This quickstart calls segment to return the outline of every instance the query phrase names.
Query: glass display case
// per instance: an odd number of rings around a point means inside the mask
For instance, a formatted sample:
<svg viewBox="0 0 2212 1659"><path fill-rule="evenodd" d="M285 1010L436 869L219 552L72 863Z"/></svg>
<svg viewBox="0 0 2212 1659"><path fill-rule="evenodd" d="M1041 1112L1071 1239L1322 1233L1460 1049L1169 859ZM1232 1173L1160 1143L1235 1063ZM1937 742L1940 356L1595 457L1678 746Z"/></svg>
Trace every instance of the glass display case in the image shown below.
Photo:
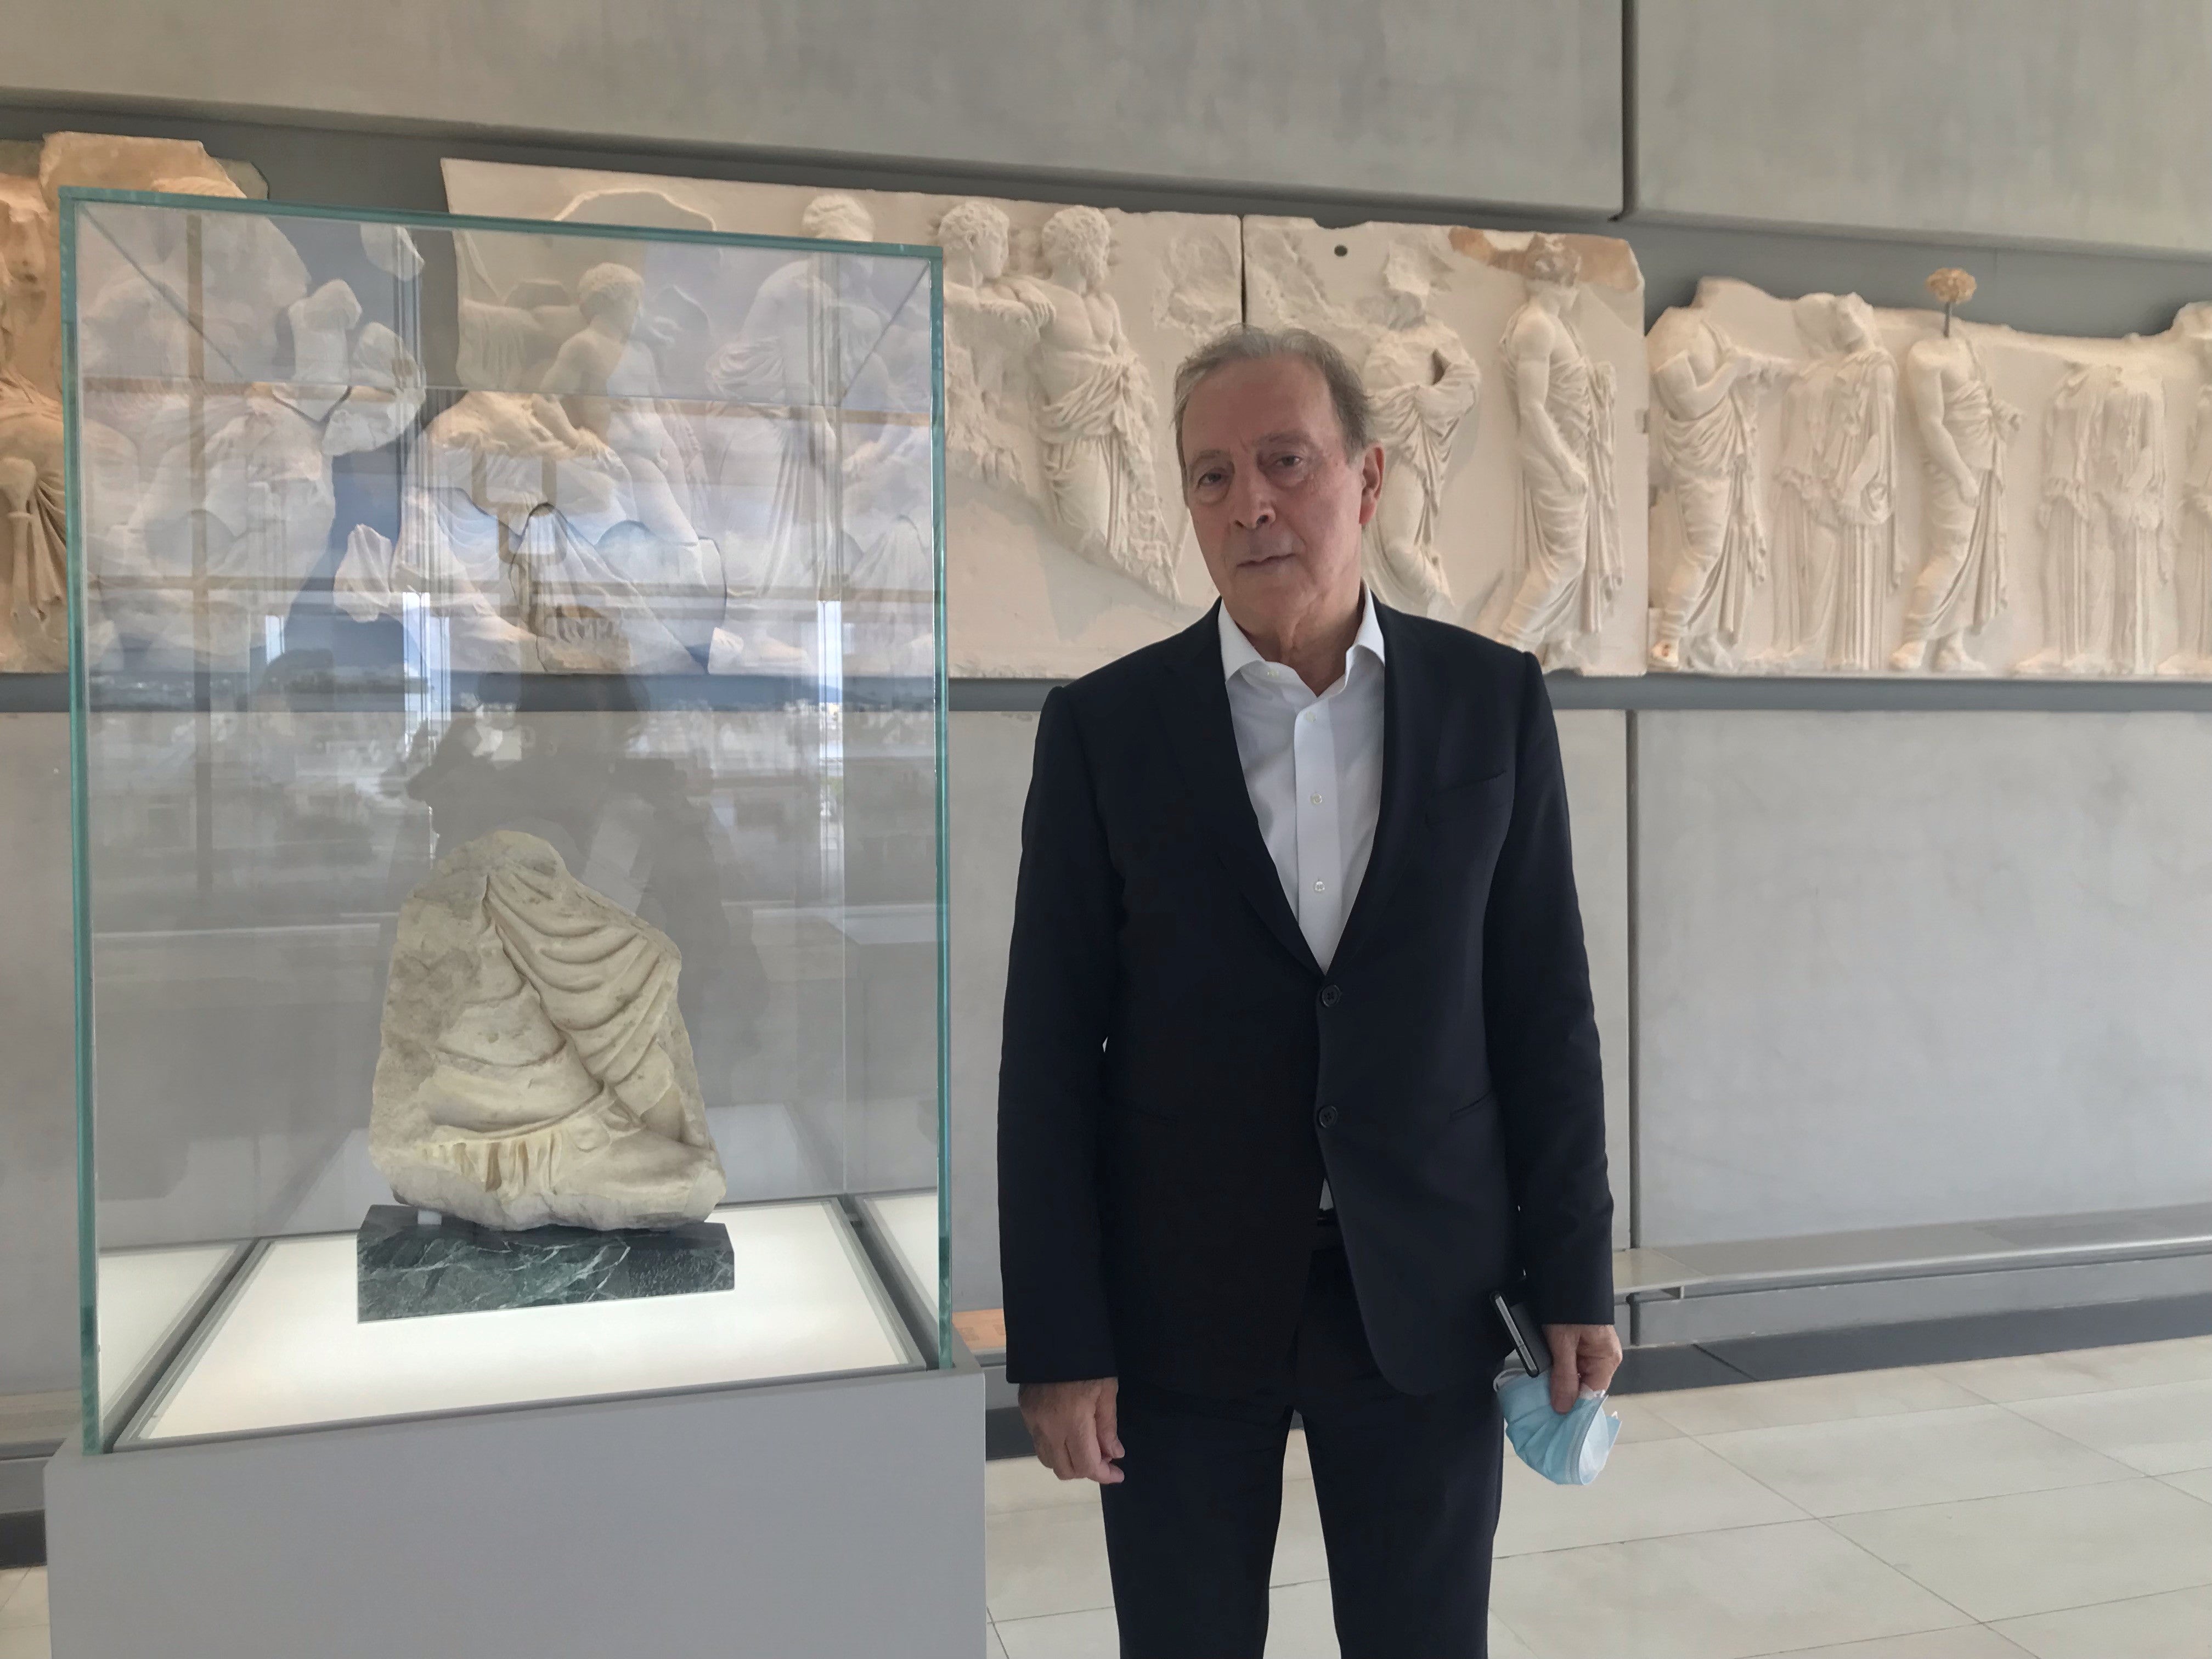
<svg viewBox="0 0 2212 1659"><path fill-rule="evenodd" d="M665 198L638 191L633 228L349 214L202 197L68 191L63 204L86 1450L97 1451L344 1423L947 1365L942 412L938 251L714 234Z"/></svg>

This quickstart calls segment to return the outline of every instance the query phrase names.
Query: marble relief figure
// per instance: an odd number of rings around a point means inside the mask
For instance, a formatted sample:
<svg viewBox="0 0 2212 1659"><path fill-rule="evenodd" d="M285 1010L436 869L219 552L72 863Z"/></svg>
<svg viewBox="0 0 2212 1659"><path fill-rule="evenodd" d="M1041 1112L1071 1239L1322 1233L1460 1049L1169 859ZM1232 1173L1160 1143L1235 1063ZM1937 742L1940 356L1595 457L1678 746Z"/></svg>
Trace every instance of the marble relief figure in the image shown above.
<svg viewBox="0 0 2212 1659"><path fill-rule="evenodd" d="M2178 319L2178 328L2191 343L2203 380L2197 395L2190 434L2187 465L2179 487L2178 540L2185 562L2178 574L2181 586L2182 628L2179 648L2160 666L2162 675L2212 676L2212 304L2188 307Z"/></svg>
<svg viewBox="0 0 2212 1659"><path fill-rule="evenodd" d="M1035 410L1052 514L1080 557L1121 572L1164 599L1176 600L1177 541L1168 525L1155 478L1155 458L1162 428L1148 370L1127 337L1118 302L1104 289L1113 245L1110 222L1096 208L1063 208L1045 222L1040 240L1049 274L1020 280L1018 291L1044 312L1034 362L1040 398Z"/></svg>
<svg viewBox="0 0 2212 1659"><path fill-rule="evenodd" d="M1782 447L1777 468L1777 640L1765 665L1870 672L1886 662L1883 595L1901 576L1896 567L1895 477L1896 362L1877 337L1872 308L1856 295L1814 294L1794 301L1791 311L1814 358L1790 385L1784 398Z"/></svg>
<svg viewBox="0 0 2212 1659"><path fill-rule="evenodd" d="M1627 245L1610 239L1386 222L1328 228L1310 220L1251 216L1245 221L1246 315L1260 327L1306 329L1330 341L1361 374L1385 460L1382 497L1364 538L1362 565L1372 591L1395 607L1527 646L1556 670L1606 675L1641 673L1646 660L1645 518L1647 385L1642 275Z"/></svg>
<svg viewBox="0 0 2212 1659"><path fill-rule="evenodd" d="M302 586L328 550L337 505L331 465L336 457L381 448L410 428L425 398L422 371L398 335L382 323L362 321L361 303L347 283L333 281L287 308L295 360L286 380L253 383L209 404L205 434L174 443L154 459L127 517L106 531L101 562L102 611L125 637L143 646L157 665L179 666L198 661L241 666L262 637L263 617L288 614Z"/></svg>
<svg viewBox="0 0 2212 1659"><path fill-rule="evenodd" d="M66 666L66 525L62 407L59 400L34 382L26 370L34 319L50 301L50 287L37 217L29 204L0 200L0 672L52 672Z"/></svg>
<svg viewBox="0 0 2212 1659"><path fill-rule="evenodd" d="M1399 241L1386 254L1382 276L1385 312L1360 366L1378 438L1387 459L1382 494L1364 538L1367 574L1386 603L1430 615L1452 599L1437 541L1444 480L1455 442L1464 427L1471 435L1481 388L1482 373L1455 329L1430 314L1431 257L1418 242Z"/></svg>
<svg viewBox="0 0 2212 1659"><path fill-rule="evenodd" d="M2105 401L2116 373L2107 366L2077 363L2072 365L2045 409L2042 427L2043 467L2038 521L2044 532L2043 569L2045 623L2043 648L2018 665L2022 672L2088 675L2109 672L2112 665L2105 643L2112 604L2111 574L2097 486Z"/></svg>
<svg viewBox="0 0 2212 1659"><path fill-rule="evenodd" d="M1479 629L1503 642L1536 653L1549 668L1579 665L1625 580L1613 474L1614 379L1613 368L1588 351L1572 320L1579 263L1572 249L1559 237L1540 234L1530 240L1527 267L1528 298L1509 322L1499 348L1518 424L1517 580L1510 587L1503 610Z"/></svg>
<svg viewBox="0 0 2212 1659"><path fill-rule="evenodd" d="M2106 520L2112 573L2112 660L2118 672L2133 677L2155 672L2163 592L2173 578L2172 544L2166 533L2167 479L2164 386L2158 377L2129 369L2113 379L2105 398L2094 480L2097 502Z"/></svg>
<svg viewBox="0 0 2212 1659"><path fill-rule="evenodd" d="M1205 587L1200 556L1180 508L1164 392L1182 356L1241 317L1242 250L1238 221L1230 216L1124 212L1033 201L527 167L453 159L443 163L449 203L457 212L638 224L617 202L653 191L720 232L788 238L796 233L943 248L944 470L940 500L931 433L929 294L894 280L896 260L730 249L726 279L698 289L714 337L699 356L708 407L691 415L708 455L702 535L720 545L729 572L728 605L709 668L793 673L830 636L819 604L838 604L846 649L900 675L933 661L937 526L941 512L946 667L956 675L1059 678L1080 673L1194 621ZM883 310L880 362L851 365L863 377L886 372L898 395L881 404L864 387L838 386L843 453L836 475L752 390L800 340L769 323L781 307L759 279L785 260L801 268L776 286L802 291L810 269L828 278L816 291L842 304L820 312L812 349L824 367L844 343L869 338L869 307ZM842 532L818 522L817 560L782 561L770 525L778 491L833 502ZM795 562L817 565L802 594L775 573Z"/></svg>
<svg viewBox="0 0 2212 1659"><path fill-rule="evenodd" d="M1020 391L1009 369L1036 350L1051 313L1041 297L1026 297L1006 278L1012 227L1004 208L986 200L967 200L949 210L938 223L938 240L945 255L944 372L947 465L971 477L1018 495L1030 490L1018 445L1019 415L1012 401Z"/></svg>
<svg viewBox="0 0 2212 1659"><path fill-rule="evenodd" d="M399 609L411 592L448 627L454 666L474 670L692 673L720 613L721 553L698 529L694 487L699 470L696 437L660 413L654 347L665 320L648 315L640 273L617 260L594 264L569 283L549 276L495 292L465 239L456 240L465 269L458 368L467 392L431 421L409 453L397 544L367 526L356 530L335 581L338 603L359 620Z"/></svg>
<svg viewBox="0 0 2212 1659"><path fill-rule="evenodd" d="M370 1157L401 1202L505 1231L562 1224L599 1229L666 1227L704 1218L726 1192L677 995L681 957L667 936L574 878L554 846L535 836L505 829L481 836L447 855L401 908L386 1001L369 1133Z"/></svg>
<svg viewBox="0 0 2212 1659"><path fill-rule="evenodd" d="M2027 673L2133 676L2154 672L2164 590L2173 578L2171 544L2167 538L2165 396L2162 382L2150 373L2110 364L2082 363L2072 368L2047 407L2044 426L2044 475L2039 519L2045 530L2045 630L2044 647L2019 665Z"/></svg>
<svg viewBox="0 0 2212 1659"><path fill-rule="evenodd" d="M1905 355L1904 383L1923 449L1926 538L1923 565L1906 613L1903 641L1890 659L1893 669L1983 673L1987 667L1967 651L1966 637L1991 623L2006 604L2008 575L2003 515L2006 448L2021 425L2020 411L1996 394L1971 339L1951 331L1952 311L1976 291L1973 278L1962 270L1947 269L1930 276L1928 285L1945 307L1944 334L1914 343Z"/></svg>
<svg viewBox="0 0 2212 1659"><path fill-rule="evenodd" d="M1759 392L1790 374L1786 361L1739 349L1717 325L1692 310L1674 307L1662 314L1647 338L1651 374L1653 475L1660 490L1660 511L1671 511L1681 554L1659 604L1649 661L1654 668L1722 671L1735 666L1753 592L1766 579L1768 549L1757 477Z"/></svg>
<svg viewBox="0 0 2212 1659"><path fill-rule="evenodd" d="M866 416L915 405L915 386L927 384L928 339L906 316L886 316L829 259L808 254L780 268L762 283L734 336L708 362L708 384L734 404L771 407L768 419L719 422L714 493L728 504L758 503L749 521L726 526L728 613L714 636L710 666L716 672L797 672L812 662L819 600L842 599L861 672L915 672L933 656L926 601L932 532L931 434L924 425ZM876 240L874 217L855 197L836 191L813 198L801 216L807 237L857 243Z"/></svg>
<svg viewBox="0 0 2212 1659"><path fill-rule="evenodd" d="M198 143L62 131L15 148L29 170L0 172L0 672L56 672L68 665L66 507L59 349L59 190L72 184L240 198L246 191ZM139 482L185 434L175 398L136 398L151 430L130 434L88 412L82 425L83 473L95 485L87 532L101 534L129 514ZM149 276L178 275L173 249L113 248L112 224L83 248L78 276L81 313L88 319L88 344L97 349L100 323L143 337L120 307L149 300ZM301 296L280 255L271 255L259 280L242 291L267 305L249 305L266 338L279 307ZM244 245L260 249L274 231L248 221L209 240L208 254L214 267ZM230 318L213 314L204 320L212 343L235 343L222 330ZM87 623L104 641L106 617L98 611ZM109 398L101 412L114 413L119 399Z"/></svg>

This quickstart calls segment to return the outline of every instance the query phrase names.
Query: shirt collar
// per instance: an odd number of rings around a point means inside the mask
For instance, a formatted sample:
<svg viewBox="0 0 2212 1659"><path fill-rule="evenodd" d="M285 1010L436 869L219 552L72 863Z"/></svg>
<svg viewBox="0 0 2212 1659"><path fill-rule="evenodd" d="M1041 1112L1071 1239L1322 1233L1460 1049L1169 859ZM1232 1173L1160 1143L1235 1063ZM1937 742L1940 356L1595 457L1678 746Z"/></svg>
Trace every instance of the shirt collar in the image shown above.
<svg viewBox="0 0 2212 1659"><path fill-rule="evenodd" d="M1230 615L1224 603L1216 606L1224 680L1234 679L1243 669L1266 662ZM1380 665L1385 659L1385 645L1376 605L1370 592L1363 588L1362 621L1346 659L1346 672L1349 674L1352 653L1364 648Z"/></svg>

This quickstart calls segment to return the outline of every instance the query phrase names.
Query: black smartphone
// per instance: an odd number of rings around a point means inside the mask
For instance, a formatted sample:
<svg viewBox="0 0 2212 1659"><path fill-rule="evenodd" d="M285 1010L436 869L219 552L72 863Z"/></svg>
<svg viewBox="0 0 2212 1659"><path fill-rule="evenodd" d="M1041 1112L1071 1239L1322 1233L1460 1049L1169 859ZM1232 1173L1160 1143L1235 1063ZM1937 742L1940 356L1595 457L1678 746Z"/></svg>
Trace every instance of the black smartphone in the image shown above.
<svg viewBox="0 0 2212 1659"><path fill-rule="evenodd" d="M1523 1304L1508 1302L1503 1294L1493 1295L1493 1304L1512 1342L1516 1357L1528 1376L1540 1376L1548 1365L1548 1344L1538 1325Z"/></svg>

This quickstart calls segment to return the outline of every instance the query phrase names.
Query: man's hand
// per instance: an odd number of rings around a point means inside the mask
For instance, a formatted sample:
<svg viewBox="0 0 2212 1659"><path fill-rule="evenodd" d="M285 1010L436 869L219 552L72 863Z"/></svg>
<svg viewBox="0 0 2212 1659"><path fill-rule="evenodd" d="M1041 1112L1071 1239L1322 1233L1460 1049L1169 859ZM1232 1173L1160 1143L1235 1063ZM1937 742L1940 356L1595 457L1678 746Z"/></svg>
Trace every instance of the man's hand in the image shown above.
<svg viewBox="0 0 2212 1659"><path fill-rule="evenodd" d="M1063 1480L1089 1479L1103 1485L1119 1483L1125 1477L1113 1461L1124 1455L1116 1430L1117 1380L1111 1378L1021 1385L1018 1402L1039 1460Z"/></svg>
<svg viewBox="0 0 2212 1659"><path fill-rule="evenodd" d="M1616 1328L1611 1325L1548 1324L1542 1327L1552 1354L1551 1404L1555 1413L1565 1414L1572 1409L1583 1388L1601 1391L1607 1389L1622 1359L1622 1350ZM1024 1390L1024 1408L1027 1412L1027 1390Z"/></svg>

